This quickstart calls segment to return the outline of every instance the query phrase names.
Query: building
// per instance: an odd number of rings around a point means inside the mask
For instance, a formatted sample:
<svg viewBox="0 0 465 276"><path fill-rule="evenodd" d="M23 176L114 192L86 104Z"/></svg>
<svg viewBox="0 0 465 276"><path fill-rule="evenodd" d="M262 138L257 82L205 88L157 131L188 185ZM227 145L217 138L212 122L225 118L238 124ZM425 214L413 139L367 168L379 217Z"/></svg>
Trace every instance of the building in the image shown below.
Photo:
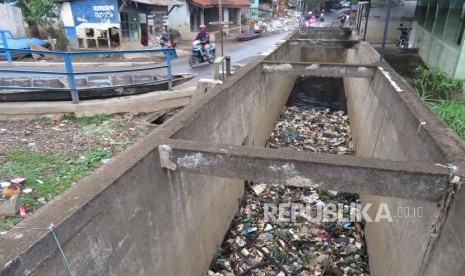
<svg viewBox="0 0 465 276"><path fill-rule="evenodd" d="M203 24L206 25L209 31L217 31L218 26L209 24L212 22L219 21L218 0L182 0L185 1L181 7L172 11L169 18L171 26L179 31L183 38L191 39L196 35L199 30L199 26ZM250 6L249 0L221 0L223 12L223 21L233 22L234 25L241 25L243 18L248 18L248 9Z"/></svg>
<svg viewBox="0 0 465 276"><path fill-rule="evenodd" d="M429 68L437 68L443 71L449 76L455 78L465 78L465 51L464 42L465 14L465 0L419 0L416 7L415 14L415 19L410 39L414 46L419 49L419 53L422 59Z"/></svg>
<svg viewBox="0 0 465 276"><path fill-rule="evenodd" d="M371 0L369 11L369 15L366 33L365 32L366 18L369 2L367 1L362 1L358 2L358 6L353 6L350 8L357 10L357 13L354 20L358 33L366 36L366 40L374 44L381 44L383 39L384 30L386 22L387 9L388 5L388 1L384 0ZM395 43L399 36L399 32L398 29L401 23L405 27L410 28L414 19L414 16L416 4L416 0L394 0L391 7L391 11L387 36L387 43Z"/></svg>
<svg viewBox="0 0 465 276"><path fill-rule="evenodd" d="M67 36L73 46L81 48L111 48L115 47L127 49L134 48L138 48L149 45L152 36L163 32L163 16L166 16L172 10L182 5L182 3L176 0L67 0L57 0L61 5L61 18L64 23Z"/></svg>

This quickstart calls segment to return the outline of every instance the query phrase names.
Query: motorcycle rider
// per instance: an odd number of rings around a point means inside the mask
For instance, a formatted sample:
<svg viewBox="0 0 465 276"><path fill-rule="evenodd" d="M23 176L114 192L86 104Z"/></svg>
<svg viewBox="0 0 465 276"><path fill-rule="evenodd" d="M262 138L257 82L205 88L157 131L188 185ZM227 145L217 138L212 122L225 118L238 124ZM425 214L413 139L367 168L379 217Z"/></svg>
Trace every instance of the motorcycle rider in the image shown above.
<svg viewBox="0 0 465 276"><path fill-rule="evenodd" d="M209 55L208 49L209 47L210 40L210 35L206 30L206 26L204 25L200 25L199 28L200 28L200 32L197 35L194 40L200 40L200 44L203 46L204 52L208 59Z"/></svg>

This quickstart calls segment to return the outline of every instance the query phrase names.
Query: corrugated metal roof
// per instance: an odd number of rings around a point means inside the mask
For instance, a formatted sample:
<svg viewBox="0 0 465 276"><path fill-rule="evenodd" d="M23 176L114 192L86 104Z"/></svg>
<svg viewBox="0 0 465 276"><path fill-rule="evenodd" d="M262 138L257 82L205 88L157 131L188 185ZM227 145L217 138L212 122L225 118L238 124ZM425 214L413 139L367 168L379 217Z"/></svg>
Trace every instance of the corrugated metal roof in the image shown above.
<svg viewBox="0 0 465 276"><path fill-rule="evenodd" d="M166 6L183 5L183 2L176 0L132 0L132 1L147 4L149 5ZM53 0L53 2L70 2L73 0Z"/></svg>
<svg viewBox="0 0 465 276"><path fill-rule="evenodd" d="M150 5L165 6L169 6L182 5L184 4L180 1L176 0L132 0L132 1L146 4Z"/></svg>
<svg viewBox="0 0 465 276"><path fill-rule="evenodd" d="M222 0L222 3L221 1L223 7L248 7L251 5L250 4L249 0ZM191 3L197 6L204 8L218 6L218 0L189 0Z"/></svg>

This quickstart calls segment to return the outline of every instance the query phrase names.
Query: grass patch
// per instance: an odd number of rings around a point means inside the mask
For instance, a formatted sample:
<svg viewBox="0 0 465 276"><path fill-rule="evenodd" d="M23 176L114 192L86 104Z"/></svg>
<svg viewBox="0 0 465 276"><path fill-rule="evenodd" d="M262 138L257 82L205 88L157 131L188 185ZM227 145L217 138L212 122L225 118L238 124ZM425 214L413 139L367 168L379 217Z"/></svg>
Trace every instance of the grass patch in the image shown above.
<svg viewBox="0 0 465 276"><path fill-rule="evenodd" d="M21 221L21 218L17 217L0 217L0 232L6 231Z"/></svg>
<svg viewBox="0 0 465 276"><path fill-rule="evenodd" d="M462 139L465 140L465 103L454 100L443 100L435 102L428 102L432 109L445 121L453 130L457 132Z"/></svg>
<svg viewBox="0 0 465 276"><path fill-rule="evenodd" d="M76 181L90 174L91 170L99 165L102 160L110 157L110 153L108 149L99 148L88 152L81 156L72 156L64 154L42 153L19 149L8 150L5 154L5 162L1 165L0 170L1 174L6 174L12 178L20 176L26 178L26 186L34 190L30 193L21 195L21 204L28 210L40 207L45 202L55 197L70 187ZM0 217L0 230L4 231L10 228L22 219L15 217ZM39 201L40 197L43 200Z"/></svg>
<svg viewBox="0 0 465 276"><path fill-rule="evenodd" d="M37 120L36 121L41 125L46 126L50 126L54 124L54 121L52 119L45 117L43 117Z"/></svg>
<svg viewBox="0 0 465 276"><path fill-rule="evenodd" d="M81 127L86 135L101 134L113 131L116 128L111 124L91 124L89 125L85 125Z"/></svg>
<svg viewBox="0 0 465 276"><path fill-rule="evenodd" d="M87 117L76 117L74 113L69 113L71 114L67 114L63 115L62 119L71 122L77 123L81 125L81 126L96 125L102 124L104 122L109 120L113 117L112 116L107 114L98 114L93 116Z"/></svg>

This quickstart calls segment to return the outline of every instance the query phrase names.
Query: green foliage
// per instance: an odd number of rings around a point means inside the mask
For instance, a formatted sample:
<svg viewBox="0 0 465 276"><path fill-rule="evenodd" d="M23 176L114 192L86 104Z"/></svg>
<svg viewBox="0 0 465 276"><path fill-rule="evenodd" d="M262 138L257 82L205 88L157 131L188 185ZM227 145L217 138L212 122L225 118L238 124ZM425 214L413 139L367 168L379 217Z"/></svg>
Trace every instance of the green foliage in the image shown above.
<svg viewBox="0 0 465 276"><path fill-rule="evenodd" d="M9 229L21 221L21 218L17 217L0 217L0 232L5 231Z"/></svg>
<svg viewBox="0 0 465 276"><path fill-rule="evenodd" d="M465 103L460 102L456 100L442 100L435 102L429 102L429 104L432 108L453 130L457 132L462 139L465 140Z"/></svg>
<svg viewBox="0 0 465 276"><path fill-rule="evenodd" d="M22 9L24 15L27 21L31 23L35 23L44 26L48 26L52 24L59 16L59 7L50 0L20 0L19 3Z"/></svg>
<svg viewBox="0 0 465 276"><path fill-rule="evenodd" d="M416 90L421 98L425 100L450 100L454 95L459 94L463 92L462 87L463 87L464 81L460 79L453 79L449 78L446 74L438 69L428 69L422 66L417 67L418 77L413 80L413 85Z"/></svg>
<svg viewBox="0 0 465 276"><path fill-rule="evenodd" d="M65 28L62 22L58 26L58 28L52 27L54 26L49 26L47 30L50 36L54 38L56 38L56 49L59 50L67 50L67 47L69 43L69 41L66 36L65 29Z"/></svg>
<svg viewBox="0 0 465 276"><path fill-rule="evenodd" d="M71 122L75 122L80 124L81 126L96 125L100 124L111 119L112 117L111 115L105 114L98 114L93 116L87 117L76 117L74 113L71 113L63 115L62 119Z"/></svg>
<svg viewBox="0 0 465 276"><path fill-rule="evenodd" d="M106 159L110 156L110 152L107 149L103 148L98 148L85 154L84 158L81 157L79 161L81 165L82 165L89 168L96 167L102 160Z"/></svg>

